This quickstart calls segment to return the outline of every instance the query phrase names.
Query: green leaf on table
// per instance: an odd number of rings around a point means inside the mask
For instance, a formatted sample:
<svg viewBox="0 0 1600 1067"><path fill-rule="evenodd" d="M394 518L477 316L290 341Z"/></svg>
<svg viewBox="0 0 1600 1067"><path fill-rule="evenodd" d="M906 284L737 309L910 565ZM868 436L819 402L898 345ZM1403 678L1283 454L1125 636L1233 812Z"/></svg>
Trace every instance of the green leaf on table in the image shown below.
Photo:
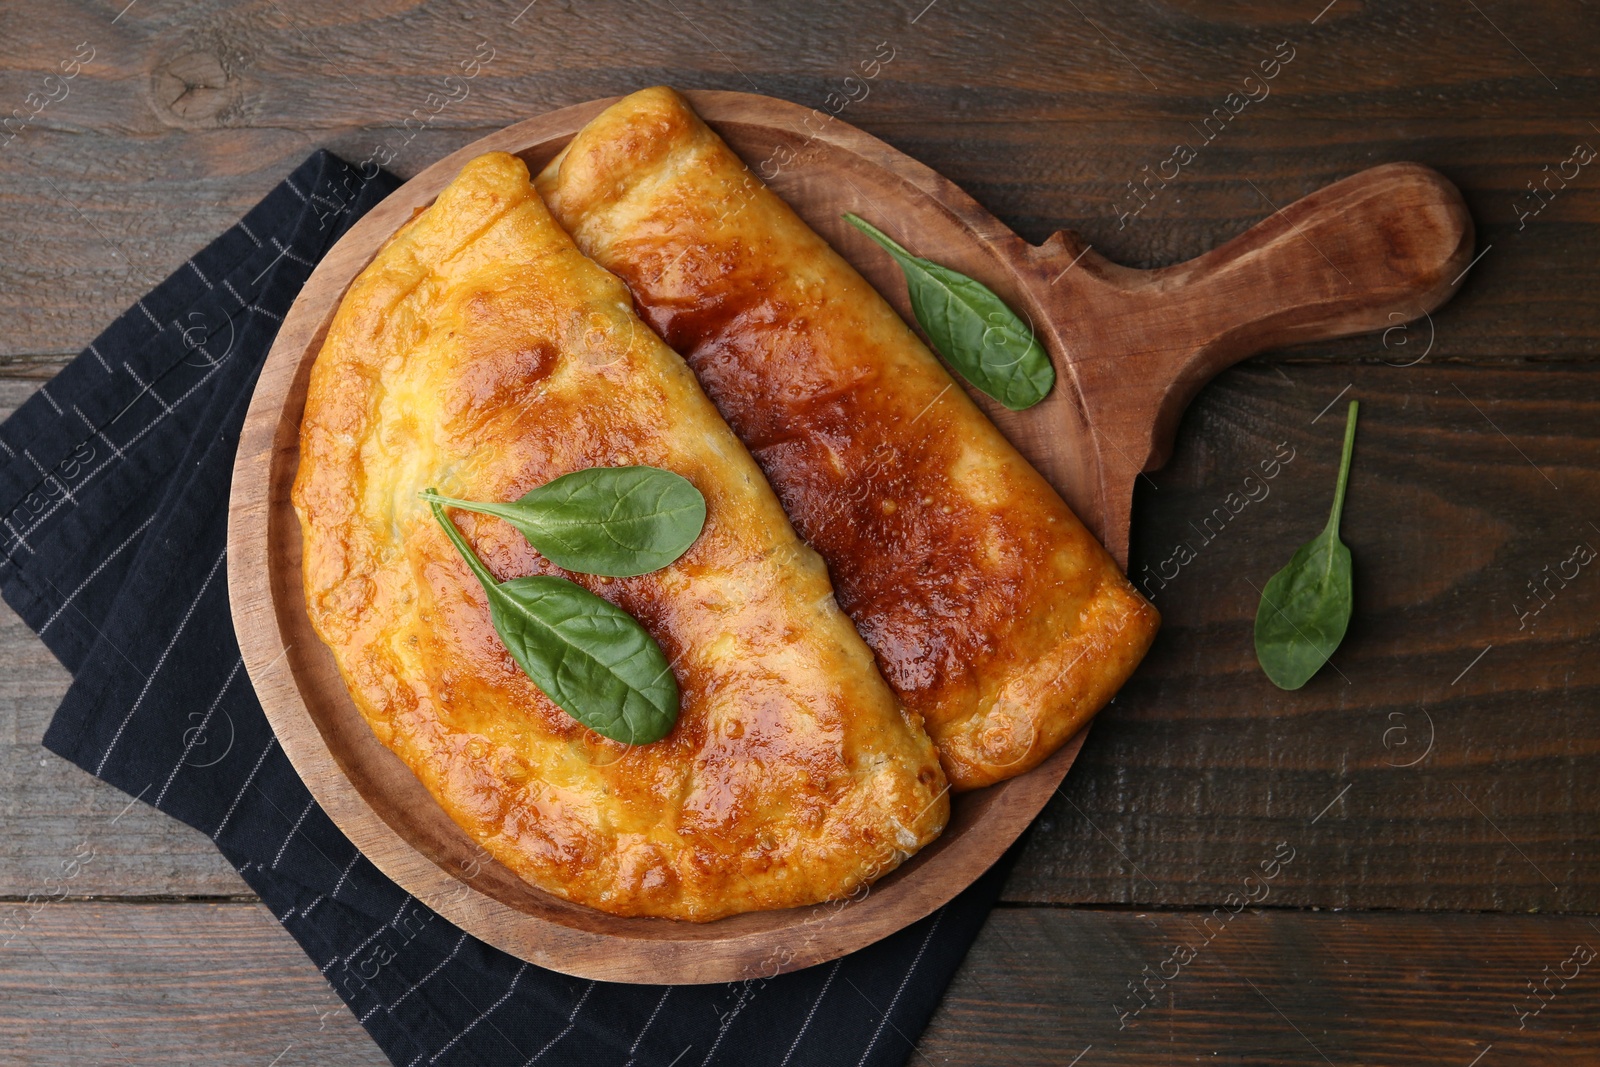
<svg viewBox="0 0 1600 1067"><path fill-rule="evenodd" d="M694 485L680 475L649 466L594 467L570 473L534 489L515 501L504 503L468 501L441 496L430 489L421 494L425 500L505 519L519 530L540 554L567 571L628 578L665 567L680 557L700 535L707 514L704 498Z"/></svg>
<svg viewBox="0 0 1600 1067"><path fill-rule="evenodd" d="M1354 441L1359 402L1350 402L1342 455L1331 514L1322 533L1299 549L1288 564L1268 581L1262 595L1255 622L1255 646L1259 664L1272 682L1282 689L1293 690L1302 687L1322 666L1342 642L1352 613L1352 569L1350 552L1338 536Z"/></svg>
<svg viewBox="0 0 1600 1067"><path fill-rule="evenodd" d="M1043 400L1055 383L1055 371L1048 355L1031 330L992 290L966 275L914 255L872 225L849 212L842 217L882 246L898 262L905 276L914 315L935 348L958 373L979 390L1012 410L1023 410Z"/></svg>
<svg viewBox="0 0 1600 1067"><path fill-rule="evenodd" d="M433 515L487 592L492 624L515 661L546 696L584 726L608 738L630 744L649 744L671 731L679 712L679 690L666 658L654 638L630 614L563 577L533 576L497 582L435 499L431 500Z"/></svg>

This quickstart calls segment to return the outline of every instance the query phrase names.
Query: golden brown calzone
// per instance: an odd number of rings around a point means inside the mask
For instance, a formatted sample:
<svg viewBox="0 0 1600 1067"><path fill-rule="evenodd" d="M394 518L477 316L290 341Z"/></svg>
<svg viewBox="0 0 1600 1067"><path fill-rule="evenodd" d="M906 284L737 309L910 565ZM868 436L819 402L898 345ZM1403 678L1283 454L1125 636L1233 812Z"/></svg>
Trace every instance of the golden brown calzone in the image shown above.
<svg viewBox="0 0 1600 1067"><path fill-rule="evenodd" d="M471 161L434 204L399 233L350 287L311 374L294 498L304 534L304 582L312 620L376 735L406 761L449 814L500 861L537 887L607 912L697 920L839 898L890 869L941 831L949 812L945 784L931 742L877 673L872 656L835 602L822 561L798 539L755 463L706 398L682 360L633 315L625 286L581 254L548 213L520 160L498 152ZM631 748L590 732L546 698L514 662L492 628L483 591L416 494L430 485L455 498L510 500L573 469L648 463L686 476L706 497L705 531L681 559L664 570L629 579L570 577L639 618L670 659L682 696L678 724L663 741ZM496 577L560 573L502 520L456 511L453 518Z"/></svg>
<svg viewBox="0 0 1600 1067"><path fill-rule="evenodd" d="M902 699L922 716L956 789L976 788L1022 772L1044 760L1110 699L1146 653L1159 618L1050 486L1011 446L882 297L746 167L673 90L657 87L630 95L595 118L537 178L539 192L582 250L628 283L644 320L688 360L708 393L763 468L802 537L826 559L839 598Z"/></svg>

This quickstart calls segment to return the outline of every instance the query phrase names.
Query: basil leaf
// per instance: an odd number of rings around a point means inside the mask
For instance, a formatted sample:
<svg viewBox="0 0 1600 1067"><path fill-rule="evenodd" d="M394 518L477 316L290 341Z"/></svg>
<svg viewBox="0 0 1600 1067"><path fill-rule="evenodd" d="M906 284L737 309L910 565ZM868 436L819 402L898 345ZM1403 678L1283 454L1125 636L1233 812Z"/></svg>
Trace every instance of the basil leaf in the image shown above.
<svg viewBox="0 0 1600 1067"><path fill-rule="evenodd" d="M1266 584L1256 616L1254 636L1258 662L1271 681L1285 691L1303 686L1322 666L1342 642L1352 613L1352 568L1350 552L1338 535L1354 442L1358 402L1351 401L1333 507L1324 531L1297 551L1289 563Z"/></svg>
<svg viewBox="0 0 1600 1067"><path fill-rule="evenodd" d="M498 583L436 500L431 501L433 514L487 592L492 624L515 661L546 696L584 726L610 739L629 744L648 744L665 736L674 726L679 710L679 690L660 646L630 614L566 579L552 576L530 576Z"/></svg>
<svg viewBox="0 0 1600 1067"><path fill-rule="evenodd" d="M852 213L842 217L882 246L902 267L915 317L937 351L968 382L1009 409L1021 411L1043 400L1055 383L1055 371L1048 355L1029 327L994 292L968 276L912 254L888 236Z"/></svg>
<svg viewBox="0 0 1600 1067"><path fill-rule="evenodd" d="M515 502L503 503L467 501L441 496L430 489L421 493L423 499L504 519L516 527L545 558L568 571L618 577L635 576L665 567L680 557L698 537L704 525L706 509L704 498L691 482L677 474L649 466L591 468L569 473L529 492Z"/></svg>

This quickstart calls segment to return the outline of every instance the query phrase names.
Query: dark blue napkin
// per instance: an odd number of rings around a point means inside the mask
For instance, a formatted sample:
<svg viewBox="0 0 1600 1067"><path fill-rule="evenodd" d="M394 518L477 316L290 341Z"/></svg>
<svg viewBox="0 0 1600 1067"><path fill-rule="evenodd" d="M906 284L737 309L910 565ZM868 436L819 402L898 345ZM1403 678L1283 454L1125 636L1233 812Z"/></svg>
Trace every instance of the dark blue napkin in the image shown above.
<svg viewBox="0 0 1600 1067"><path fill-rule="evenodd" d="M211 837L395 1064L883 1065L904 1063L999 891L996 871L930 918L843 960L776 978L715 986L630 986L575 979L521 962L461 932L412 898L365 860L320 810L278 746L242 667L227 600L225 531L229 484L237 437L260 366L288 308L316 262L352 223L397 186L395 178L374 169L364 173L319 150L234 226L126 312L0 427L0 508L4 509L0 591L75 678L43 741L50 750Z"/></svg>

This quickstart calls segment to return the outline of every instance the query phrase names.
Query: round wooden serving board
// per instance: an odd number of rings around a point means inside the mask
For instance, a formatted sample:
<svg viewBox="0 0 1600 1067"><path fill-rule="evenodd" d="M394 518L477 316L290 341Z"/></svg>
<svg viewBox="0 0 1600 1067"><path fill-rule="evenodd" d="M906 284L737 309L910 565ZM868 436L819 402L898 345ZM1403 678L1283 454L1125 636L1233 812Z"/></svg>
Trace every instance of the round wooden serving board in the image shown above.
<svg viewBox="0 0 1600 1067"><path fill-rule="evenodd" d="M850 210L880 225L913 251L984 281L1029 320L1058 365L1058 383L1049 398L1022 414L979 402L1126 566L1133 479L1165 461L1182 408L1217 370L1266 347L1393 326L1431 310L1446 299L1472 253L1472 223L1455 187L1427 167L1393 163L1345 179L1287 207L1220 249L1184 264L1147 272L1115 266L1064 233L1037 247L1024 242L943 177L844 122L775 98L732 92L689 92L697 111L807 220L910 319L904 284L888 257L839 218ZM326 813L384 874L463 930L526 961L580 977L635 983L710 983L774 975L840 957L926 916L970 884L1018 837L1056 789L1083 744L1081 733L1041 766L1013 780L957 797L944 835L858 899L785 911L748 913L706 924L615 917L563 901L531 887L482 853L366 725L308 619L302 591L300 531L289 497L309 372L346 288L396 229L434 199L468 159L492 149L519 154L535 172L612 100L600 100L522 122L464 148L423 171L356 224L317 267L286 319L261 374L242 433L232 486L228 551L232 615L250 677L283 748Z"/></svg>

